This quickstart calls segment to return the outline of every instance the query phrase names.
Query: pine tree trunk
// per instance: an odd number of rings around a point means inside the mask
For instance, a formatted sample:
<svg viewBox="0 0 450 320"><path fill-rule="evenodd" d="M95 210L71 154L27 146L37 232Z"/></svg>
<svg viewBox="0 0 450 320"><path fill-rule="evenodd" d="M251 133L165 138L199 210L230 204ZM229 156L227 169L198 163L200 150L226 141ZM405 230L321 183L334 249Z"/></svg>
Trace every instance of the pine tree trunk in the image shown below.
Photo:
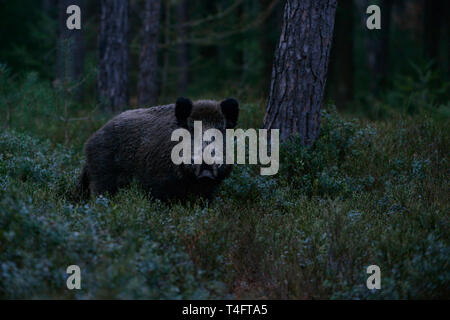
<svg viewBox="0 0 450 320"><path fill-rule="evenodd" d="M380 86L385 86L388 77L389 63L389 47L391 24L391 15L393 4L393 0L382 0L381 5L384 10L381 16L382 32L377 61L375 65L376 72L378 72L380 79Z"/></svg>
<svg viewBox="0 0 450 320"><path fill-rule="evenodd" d="M347 0L345 1L339 1L336 13L336 21L334 31L333 45L331 51L329 71L330 69L330 77L333 87L333 92L332 92L336 105L339 110L343 110L349 101L353 100L354 94L354 56L353 52L354 48L354 17L353 0Z"/></svg>
<svg viewBox="0 0 450 320"><path fill-rule="evenodd" d="M67 8L71 5L78 5L83 13L83 0L59 0L58 6L59 18L59 35L57 51L57 78L67 87L76 87L75 96L76 98L80 98L81 94L81 83L75 83L80 81L83 73L84 61L84 52L83 27L79 30L75 29L69 30L66 25L66 21L69 16L66 12Z"/></svg>
<svg viewBox="0 0 450 320"><path fill-rule="evenodd" d="M244 44L246 40L243 33L239 33L235 36L234 55L234 61L235 69L239 75L240 83L243 84L243 80L245 71L245 61ZM245 2L237 7L236 12L236 17L239 24L241 21L245 21Z"/></svg>
<svg viewBox="0 0 450 320"><path fill-rule="evenodd" d="M205 45L199 47L199 56L206 61L210 61L214 59L218 60L219 56L219 43L215 44L211 44ZM205 1L204 4L203 9L205 13L203 13L207 16L216 14L217 10L216 9L217 4L216 1Z"/></svg>
<svg viewBox="0 0 450 320"><path fill-rule="evenodd" d="M283 23L279 44L275 55L269 99L263 126L267 129L280 129L280 138L282 142L292 135L299 134L304 145L310 145L318 138L320 126L320 110L322 103L326 81L329 56L332 43L335 13L337 4L335 0L287 0L284 10Z"/></svg>
<svg viewBox="0 0 450 320"><path fill-rule="evenodd" d="M450 19L446 19L446 27L447 33L446 31L447 45L447 73L450 74ZM445 12L449 12L450 10L450 2L446 1L448 2L445 2L445 6L444 8Z"/></svg>
<svg viewBox="0 0 450 320"><path fill-rule="evenodd" d="M168 83L169 75L170 49L166 47L164 51L163 60L162 80L161 83L161 96L166 97L169 85ZM171 37L170 38L171 12L171 0L165 0L164 3L164 42L166 45L169 44Z"/></svg>
<svg viewBox="0 0 450 320"><path fill-rule="evenodd" d="M425 55L427 59L432 59L434 63L434 68L440 65L441 61L439 53L440 37L441 35L442 19L445 11L444 10L445 6L442 0L424 0L424 33Z"/></svg>
<svg viewBox="0 0 450 320"><path fill-rule="evenodd" d="M189 78L189 45L185 42L183 42L177 46L177 64L178 70L177 75L177 91L179 96L184 95L188 84ZM184 25L188 20L188 0L180 0L176 7L177 25L177 37L183 41L187 39L188 31L188 27Z"/></svg>
<svg viewBox="0 0 450 320"><path fill-rule="evenodd" d="M57 0L43 0L42 4L42 8L45 13L50 16L54 9L55 9Z"/></svg>
<svg viewBox="0 0 450 320"><path fill-rule="evenodd" d="M151 106L157 103L159 90L158 63L158 51L160 19L161 1L159 0L145 0L144 11L144 17L142 29L142 44L139 62L138 98L138 104L141 106Z"/></svg>
<svg viewBox="0 0 450 320"><path fill-rule="evenodd" d="M128 38L129 22L128 17L129 5L127 0L101 0L101 16L99 38L98 44L99 52L98 86L100 102L105 110L113 112L120 111L128 104L128 93L129 47Z"/></svg>

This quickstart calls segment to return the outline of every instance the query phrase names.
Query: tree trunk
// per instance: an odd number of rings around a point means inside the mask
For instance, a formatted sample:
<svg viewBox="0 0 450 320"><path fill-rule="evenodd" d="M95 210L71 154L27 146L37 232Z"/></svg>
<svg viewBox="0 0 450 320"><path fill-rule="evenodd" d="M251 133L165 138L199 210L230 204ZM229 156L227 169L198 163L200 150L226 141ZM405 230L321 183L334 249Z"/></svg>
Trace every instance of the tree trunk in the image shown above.
<svg viewBox="0 0 450 320"><path fill-rule="evenodd" d="M354 98L354 56L353 52L354 48L354 19L353 0L347 0L345 1L339 1L336 13L336 20L334 32L333 47L332 45L330 60L330 78L332 82L333 90L332 94L338 109L345 109L346 104Z"/></svg>
<svg viewBox="0 0 450 320"><path fill-rule="evenodd" d="M381 0L380 4L381 14L381 30L368 30L366 27L366 20L368 16L366 13L366 9L371 3L370 1L366 0L364 1L356 1L362 18L361 24L364 28L365 42L367 54L367 61L372 81L370 84L370 89L374 95L384 86L388 78L389 56L389 43L390 39L391 17L393 2L392 0Z"/></svg>
<svg viewBox="0 0 450 320"><path fill-rule="evenodd" d="M217 61L219 57L219 45L217 45L221 42L216 43L218 44L212 44L204 45L200 46L199 50L199 54L204 61L207 62L212 60ZM206 16L211 15L213 15L217 13L217 5L216 1L205 1L203 7Z"/></svg>
<svg viewBox="0 0 450 320"><path fill-rule="evenodd" d="M99 52L98 88L100 101L105 110L113 112L120 111L128 104L129 54L128 32L129 26L128 14L129 8L128 0L101 0L101 16L99 38L98 44Z"/></svg>
<svg viewBox="0 0 450 320"><path fill-rule="evenodd" d="M75 98L80 98L82 92L80 83L83 72L84 62L84 52L83 27L79 30L75 29L69 30L66 25L66 21L69 16L66 12L67 8L71 5L76 5L80 7L82 14L83 12L83 0L59 0L58 8L59 16L59 35L57 53L57 77L64 87L75 86ZM51 3L47 4L49 11L51 7ZM83 16L81 16L81 20L83 23Z"/></svg>
<svg viewBox="0 0 450 320"><path fill-rule="evenodd" d="M320 110L322 103L326 81L329 56L332 42L336 5L336 0L287 0L284 10L283 25L278 47L275 55L269 99L263 126L267 129L280 129L280 138L282 142L292 135L299 134L303 145L310 145L318 138L320 127Z"/></svg>
<svg viewBox="0 0 450 320"><path fill-rule="evenodd" d="M163 59L163 64L161 89L163 98L166 98L167 93L169 85L168 83L169 75L170 50L170 48L166 47L164 52ZM170 36L171 14L171 0L165 0L164 3L164 44L168 45L170 41Z"/></svg>
<svg viewBox="0 0 450 320"><path fill-rule="evenodd" d="M388 77L389 61L389 43L390 39L391 19L391 15L393 3L393 0L381 0L381 8L385 9L381 17L381 22L383 31L381 35L381 44L379 47L378 57L376 60L375 69L374 73L378 72L380 76L380 86L385 86Z"/></svg>
<svg viewBox="0 0 450 320"><path fill-rule="evenodd" d="M235 36L234 49L234 62L236 73L239 74L239 83L243 85L243 80L245 72L245 56L244 49L245 51L244 43L246 39L245 38L243 33L239 33ZM245 21L245 2L237 7L236 12L237 25L242 23L242 21Z"/></svg>
<svg viewBox="0 0 450 320"><path fill-rule="evenodd" d="M189 45L185 42L181 42L177 47L177 63L178 71L177 88L178 96L184 95L188 84L189 78ZM179 0L176 8L177 24L177 37L183 41L187 39L188 33L188 27L184 25L188 20L188 0Z"/></svg>
<svg viewBox="0 0 450 320"><path fill-rule="evenodd" d="M262 68L261 87L263 91L269 90L271 77L270 77L273 66L274 54L277 46L278 38L278 33L281 27L281 23L283 12L282 2L280 1L276 6L273 13L267 18L267 21L260 26L261 30L260 32L259 45L262 55L261 54L262 62ZM259 0L261 9L259 10L264 11L269 6L272 0Z"/></svg>
<svg viewBox="0 0 450 320"><path fill-rule="evenodd" d="M53 12L56 6L56 4L57 0L43 0L42 4L42 8L45 13L50 16Z"/></svg>
<svg viewBox="0 0 450 320"><path fill-rule="evenodd" d="M447 70L448 76L450 73L450 19L446 19L446 26L447 34L446 32L447 44ZM449 12L450 10L450 3L447 1L445 4L445 9L444 7L445 12Z"/></svg>
<svg viewBox="0 0 450 320"><path fill-rule="evenodd" d="M158 45L160 20L161 0L146 0L144 10L144 19L142 28L142 44L139 62L138 99L138 104L141 106L151 106L157 103L158 99L159 86L158 82Z"/></svg>
<svg viewBox="0 0 450 320"><path fill-rule="evenodd" d="M424 33L425 55L427 59L432 59L434 63L434 67L437 67L440 63L439 47L442 23L442 18L444 14L444 4L442 0L424 0Z"/></svg>

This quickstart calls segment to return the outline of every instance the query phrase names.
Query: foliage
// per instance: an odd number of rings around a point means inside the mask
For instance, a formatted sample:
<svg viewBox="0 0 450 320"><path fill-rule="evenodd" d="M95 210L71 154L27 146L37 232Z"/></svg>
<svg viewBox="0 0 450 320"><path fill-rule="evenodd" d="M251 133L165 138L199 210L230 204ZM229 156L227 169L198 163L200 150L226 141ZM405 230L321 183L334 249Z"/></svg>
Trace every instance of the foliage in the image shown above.
<svg viewBox="0 0 450 320"><path fill-rule="evenodd" d="M260 176L257 166L237 165L231 177L225 182L213 203L165 204L147 197L136 185L123 189L114 197L97 197L81 203L73 202L71 197L82 162L78 140L72 140L66 148L57 143L62 139L44 132L58 132L61 123L45 127L31 121L27 129L39 135L51 137L53 141L39 139L9 128L0 133L0 297L5 298L284 298L294 299L303 298L448 298L449 223L448 180L449 134L445 123L426 113L413 117L395 113L390 120L371 122L345 119L330 108L322 113L323 122L320 138L313 147L301 147L296 137L281 146L281 171L274 177ZM65 286L65 267L77 263L82 269L82 291L68 291ZM380 266L382 273L382 289L372 293L365 287L366 267L372 264ZM260 109L258 103L243 105L249 115L242 124L250 126ZM36 104L44 105L43 96L35 93ZM37 81L33 85L46 87Z"/></svg>
<svg viewBox="0 0 450 320"><path fill-rule="evenodd" d="M20 1L4 1L0 2L0 31L0 41L3 44L0 49L0 63L8 62L16 74L25 71L38 72L46 78L50 78L54 70L47 67L54 64L56 54L55 50L57 34L57 21L45 15L41 9L41 1L29 0L24 0Z"/></svg>
<svg viewBox="0 0 450 320"><path fill-rule="evenodd" d="M75 102L70 88L64 88L57 84L42 80L37 72L31 72L22 76L12 75L9 66L0 63L0 120L1 125L14 128L18 131L39 135L48 138L57 143L72 143L80 147L88 137L89 133L100 126L109 115L97 113L96 105L87 104L81 107Z"/></svg>
<svg viewBox="0 0 450 320"><path fill-rule="evenodd" d="M419 58L423 55L422 39L417 38L423 22L409 19L408 12L421 10L417 3L394 11L389 49L389 80L371 93L372 76L367 67L367 30L356 14L354 31L355 101L339 115L331 104L323 111L320 137L312 147L301 146L297 136L280 147L280 171L275 177L260 176L258 166L237 165L213 203L165 204L150 198L135 185L125 188L113 197L94 197L84 202L75 202L73 196L82 163L82 147L87 138L112 115L99 112L97 107L96 80L99 1L85 1L82 9L85 52L84 73L80 83L62 84L55 80L58 33L58 7L44 9L44 1L0 1L0 106L0 298L34 298L209 299L214 298L363 299L448 298L450 284L449 257L449 163L450 145L448 123L450 113L447 57L434 65ZM188 86L184 93L176 88L180 70L178 63L177 1L165 2L159 47L159 79L163 79L160 104L172 103L179 94L194 99L236 97L241 101L239 128L259 128L265 110L273 53L278 43L282 18L282 0L194 2L188 9ZM130 13L130 107L135 107L139 56L141 51L139 1L132 1ZM66 267L73 264L80 265L82 273L82 290L66 290ZM381 267L381 289L373 292L366 288L366 267L373 264ZM75 98L74 87L83 84L83 99ZM341 75L329 76L328 87L341 80ZM446 48L441 38L441 57Z"/></svg>
<svg viewBox="0 0 450 320"><path fill-rule="evenodd" d="M376 131L370 127L361 128L356 120L347 121L337 116L335 109L330 112L322 111L322 119L321 138L312 146L301 146L301 140L299 136L295 136L287 142L281 153L281 176L293 187L310 196L326 196L330 197L341 196L349 196L356 192L370 189L374 181L373 177L363 171L359 175L355 171L365 154L372 152L373 142Z"/></svg>
<svg viewBox="0 0 450 320"><path fill-rule="evenodd" d="M67 201L79 170L80 163L71 151L60 146L53 149L48 141L40 142L25 135L14 132L3 132L0 136L0 265L0 298L93 298L111 297L122 298L142 298L159 299L198 298L214 297L215 292L223 294L221 284L212 282L206 287L201 275L180 243L170 215L161 214L169 209L160 203L148 201L136 188L125 190L113 202L101 196L85 204L75 204ZM83 286L89 290L75 292L65 289L65 267L77 263L83 271Z"/></svg>

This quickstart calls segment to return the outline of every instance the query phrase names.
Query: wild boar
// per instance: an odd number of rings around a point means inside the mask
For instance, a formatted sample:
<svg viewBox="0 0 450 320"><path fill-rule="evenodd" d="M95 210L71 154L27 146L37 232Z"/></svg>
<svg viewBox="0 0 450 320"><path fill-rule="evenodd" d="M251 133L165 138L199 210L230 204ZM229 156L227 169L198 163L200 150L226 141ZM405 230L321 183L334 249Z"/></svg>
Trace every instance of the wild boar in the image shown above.
<svg viewBox="0 0 450 320"><path fill-rule="evenodd" d="M239 113L239 106L237 100L230 98L222 101L206 100L201 100L193 102L185 98L178 98L175 104L130 110L123 112L112 119L90 137L84 146L86 160L80 178L80 185L81 193L85 197L91 194L115 194L118 189L127 185L134 179L148 192L154 197L162 200L175 199L186 199L192 196L212 199L219 185L231 173L232 165L226 164L183 164L175 165L171 158L172 148L178 143L171 140L172 132L179 128L185 128L192 133L194 121L202 121L203 130L214 128L220 130L225 140L225 130L236 126Z"/></svg>

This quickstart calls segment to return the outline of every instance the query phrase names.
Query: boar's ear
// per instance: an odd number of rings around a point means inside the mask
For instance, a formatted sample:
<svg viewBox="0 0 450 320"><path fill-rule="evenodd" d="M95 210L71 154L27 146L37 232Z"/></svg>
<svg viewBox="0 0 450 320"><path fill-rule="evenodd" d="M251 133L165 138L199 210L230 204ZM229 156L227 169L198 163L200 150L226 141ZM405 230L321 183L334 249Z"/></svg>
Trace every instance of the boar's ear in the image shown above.
<svg viewBox="0 0 450 320"><path fill-rule="evenodd" d="M179 126L185 127L187 124L187 119L191 113L193 106L192 101L186 98L181 97L177 99L175 106L175 115Z"/></svg>
<svg viewBox="0 0 450 320"><path fill-rule="evenodd" d="M226 127L229 128L233 128L236 126L238 118L239 112L239 106L238 101L232 98L229 98L224 100L220 103L221 109L221 110L226 119Z"/></svg>

